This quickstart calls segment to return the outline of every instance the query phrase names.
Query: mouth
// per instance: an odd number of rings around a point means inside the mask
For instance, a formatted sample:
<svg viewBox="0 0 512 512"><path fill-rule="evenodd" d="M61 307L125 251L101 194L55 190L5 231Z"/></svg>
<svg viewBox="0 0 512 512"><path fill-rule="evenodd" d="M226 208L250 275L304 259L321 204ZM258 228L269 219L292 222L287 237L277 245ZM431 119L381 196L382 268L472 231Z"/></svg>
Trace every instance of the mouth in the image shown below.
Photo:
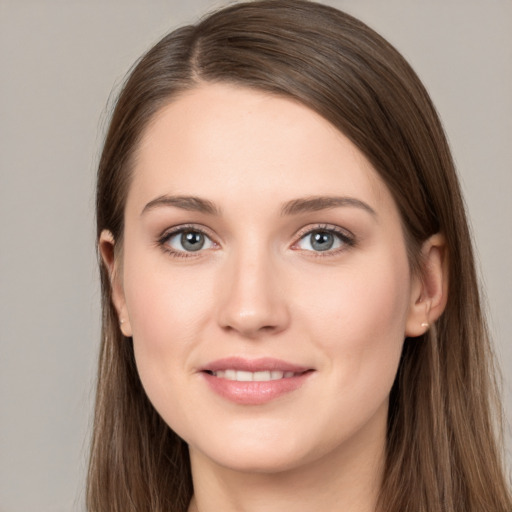
<svg viewBox="0 0 512 512"><path fill-rule="evenodd" d="M307 370L304 372L282 371L277 370L267 371L255 371L255 372L231 369L230 369L216 371L206 370L206 373L215 377L232 381L243 382L265 382L291 378L299 376L311 370Z"/></svg>
<svg viewBox="0 0 512 512"><path fill-rule="evenodd" d="M249 360L242 358L229 358L215 361L202 368L200 372L204 377L211 390L222 397L232 402L245 405L260 405L297 390L304 384L315 370L310 368L299 366L280 360L269 358L262 358L255 360Z"/></svg>

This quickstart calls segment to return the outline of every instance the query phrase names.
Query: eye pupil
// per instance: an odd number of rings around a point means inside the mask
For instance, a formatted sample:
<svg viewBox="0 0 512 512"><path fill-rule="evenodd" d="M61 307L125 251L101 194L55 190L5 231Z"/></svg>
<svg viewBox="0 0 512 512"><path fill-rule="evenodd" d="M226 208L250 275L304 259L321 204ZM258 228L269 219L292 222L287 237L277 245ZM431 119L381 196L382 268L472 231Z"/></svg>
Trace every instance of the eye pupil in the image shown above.
<svg viewBox="0 0 512 512"><path fill-rule="evenodd" d="M203 234L199 232L195 231L184 231L181 236L181 244L185 250L190 251L198 251L203 247L205 242L205 238Z"/></svg>
<svg viewBox="0 0 512 512"><path fill-rule="evenodd" d="M316 231L311 234L311 247L318 251L325 251L331 249L334 244L334 234L324 231Z"/></svg>

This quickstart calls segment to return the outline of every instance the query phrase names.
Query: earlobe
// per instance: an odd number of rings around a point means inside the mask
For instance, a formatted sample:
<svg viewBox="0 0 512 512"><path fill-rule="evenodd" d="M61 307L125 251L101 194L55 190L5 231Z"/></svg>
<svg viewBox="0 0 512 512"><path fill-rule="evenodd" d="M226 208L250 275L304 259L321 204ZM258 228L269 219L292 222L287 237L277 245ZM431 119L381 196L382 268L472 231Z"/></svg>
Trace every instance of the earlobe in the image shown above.
<svg viewBox="0 0 512 512"><path fill-rule="evenodd" d="M448 258L445 237L439 233L432 236L424 242L421 252L421 269L418 275L414 277L411 289L411 300L409 312L406 324L405 337L416 337L425 333L429 328L442 314L446 306L448 291Z"/></svg>
<svg viewBox="0 0 512 512"><path fill-rule="evenodd" d="M119 257L116 253L115 240L112 234L109 230L103 230L98 241L98 248L104 265L110 277L111 289L111 300L117 312L120 329L124 336L128 337L132 337L132 331L127 311L121 274L119 266L120 262Z"/></svg>

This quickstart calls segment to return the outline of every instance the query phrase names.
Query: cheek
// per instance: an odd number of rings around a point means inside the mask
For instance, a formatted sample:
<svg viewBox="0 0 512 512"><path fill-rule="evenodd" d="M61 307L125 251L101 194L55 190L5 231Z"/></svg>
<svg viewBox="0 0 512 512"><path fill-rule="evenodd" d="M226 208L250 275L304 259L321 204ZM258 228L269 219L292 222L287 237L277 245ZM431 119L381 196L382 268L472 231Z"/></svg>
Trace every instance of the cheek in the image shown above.
<svg viewBox="0 0 512 512"><path fill-rule="evenodd" d="M382 334L392 331L403 335L408 309L410 290L407 262L394 262L390 259L380 260L372 264L337 269L323 276L315 276L314 286L309 287L302 293L308 305L304 310L314 311L314 315L308 315L316 325L319 330L326 331L334 337L348 338L348 333L371 332Z"/></svg>
<svg viewBox="0 0 512 512"><path fill-rule="evenodd" d="M193 412L187 404L194 401L194 396L186 386L193 373L192 361L201 347L201 333L210 307L212 294L204 291L208 286L208 280L196 272L171 272L165 262L160 268L153 262L146 264L140 259L133 258L135 265L131 267L127 261L125 292L129 317L132 324L134 353L138 373L149 400L167 423L178 431L188 431L187 425L194 424Z"/></svg>
<svg viewBox="0 0 512 512"><path fill-rule="evenodd" d="M135 254L125 265L125 294L128 312L133 331L133 337L156 350L165 350L181 341L186 342L193 339L194 335L200 327L206 309L210 307L212 293L208 292L210 280L200 273L192 269L174 271L169 263L165 261L165 257L149 258L139 257Z"/></svg>
<svg viewBox="0 0 512 512"><path fill-rule="evenodd" d="M305 307L298 314L304 321L301 328L315 344L321 356L323 373L325 381L322 403L316 418L310 418L312 431L321 430L325 424L334 425L324 434L324 444L328 447L342 438L348 438L366 426L374 425L379 434L385 421L389 394L396 376L403 344L409 293L408 263L406 259L381 257L367 265L336 270L323 280L317 277L313 288L316 292L303 295Z"/></svg>
<svg viewBox="0 0 512 512"><path fill-rule="evenodd" d="M165 257L145 254L134 249L124 264L124 286L127 309L132 328L135 357L139 376L150 399L159 410L163 404L171 404L168 410L174 410L177 402L172 390L181 387L180 379L190 370L190 359L199 346L202 331L211 303L210 280L196 270L174 270Z"/></svg>
<svg viewBox="0 0 512 512"><path fill-rule="evenodd" d="M317 279L313 288L314 292L303 295L305 307L298 315L308 319L308 324L303 326L327 357L332 370L336 372L339 386L352 388L359 384L361 389L371 393L378 387L387 392L394 379L402 348L409 304L410 284L407 259L400 254L382 254L360 265L338 269L322 279Z"/></svg>

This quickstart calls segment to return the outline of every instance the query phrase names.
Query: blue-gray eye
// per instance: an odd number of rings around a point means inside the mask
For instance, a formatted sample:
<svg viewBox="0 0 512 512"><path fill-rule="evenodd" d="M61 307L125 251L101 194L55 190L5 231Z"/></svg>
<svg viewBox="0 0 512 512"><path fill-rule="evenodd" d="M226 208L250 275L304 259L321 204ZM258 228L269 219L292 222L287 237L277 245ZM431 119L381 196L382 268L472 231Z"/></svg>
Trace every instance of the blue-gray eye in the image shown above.
<svg viewBox="0 0 512 512"><path fill-rule="evenodd" d="M169 237L166 243L168 245L174 250L178 252L195 252L213 247L213 243L210 238L200 231L188 229L190 230L181 231L174 234Z"/></svg>
<svg viewBox="0 0 512 512"><path fill-rule="evenodd" d="M342 239L342 235L335 233L335 232L322 229L323 230L315 230L308 233L300 239L297 245L300 249L312 251L321 252L339 248L346 242Z"/></svg>
<svg viewBox="0 0 512 512"><path fill-rule="evenodd" d="M191 231L183 232L181 235L180 241L183 248L188 251L197 251L203 248L205 242L205 238L202 233Z"/></svg>

